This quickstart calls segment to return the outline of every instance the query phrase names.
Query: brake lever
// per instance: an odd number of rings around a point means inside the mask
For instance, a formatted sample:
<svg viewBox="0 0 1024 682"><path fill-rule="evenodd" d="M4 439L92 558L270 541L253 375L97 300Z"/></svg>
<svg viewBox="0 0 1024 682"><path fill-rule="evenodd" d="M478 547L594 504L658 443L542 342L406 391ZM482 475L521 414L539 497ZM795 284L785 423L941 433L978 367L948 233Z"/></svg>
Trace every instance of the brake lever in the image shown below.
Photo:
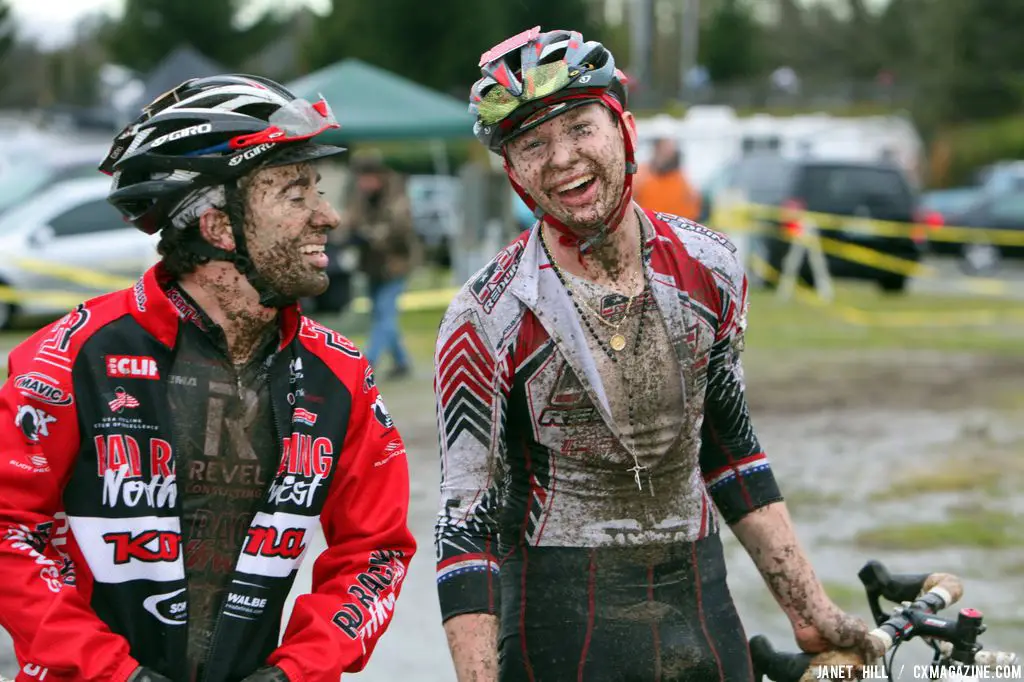
<svg viewBox="0 0 1024 682"><path fill-rule="evenodd" d="M930 574L891 574L885 566L877 561L873 560L866 563L858 573L859 578L864 586L868 600L876 625L882 625L889 617L881 608L878 598L883 597L894 603L912 602L918 598Z"/></svg>

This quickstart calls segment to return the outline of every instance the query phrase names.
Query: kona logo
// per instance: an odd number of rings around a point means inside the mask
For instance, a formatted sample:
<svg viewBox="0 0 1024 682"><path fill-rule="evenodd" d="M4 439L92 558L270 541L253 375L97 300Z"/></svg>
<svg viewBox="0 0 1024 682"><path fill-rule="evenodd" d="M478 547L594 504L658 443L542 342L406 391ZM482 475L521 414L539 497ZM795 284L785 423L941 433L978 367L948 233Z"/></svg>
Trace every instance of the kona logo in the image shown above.
<svg viewBox="0 0 1024 682"><path fill-rule="evenodd" d="M107 543L113 545L114 551L113 563L117 565L126 564L134 560L148 563L176 561L180 557L181 543L181 537L179 533L168 531L159 531L151 530L134 534L127 532L113 532L104 534L102 538Z"/></svg>
<svg viewBox="0 0 1024 682"><path fill-rule="evenodd" d="M274 147L274 143L264 143L243 152L232 157L229 161L229 166L235 166L243 162L251 159Z"/></svg>
<svg viewBox="0 0 1024 682"><path fill-rule="evenodd" d="M273 526L264 527L256 526L249 529L247 539L243 549L244 553L252 556L279 557L287 559L298 559L306 549L304 541L305 529L301 528L286 529L281 531Z"/></svg>
<svg viewBox="0 0 1024 682"><path fill-rule="evenodd" d="M157 147L167 142L178 140L195 135L208 133L212 131L212 124L206 123L187 127L183 129L171 132L156 138L152 143L152 147Z"/></svg>

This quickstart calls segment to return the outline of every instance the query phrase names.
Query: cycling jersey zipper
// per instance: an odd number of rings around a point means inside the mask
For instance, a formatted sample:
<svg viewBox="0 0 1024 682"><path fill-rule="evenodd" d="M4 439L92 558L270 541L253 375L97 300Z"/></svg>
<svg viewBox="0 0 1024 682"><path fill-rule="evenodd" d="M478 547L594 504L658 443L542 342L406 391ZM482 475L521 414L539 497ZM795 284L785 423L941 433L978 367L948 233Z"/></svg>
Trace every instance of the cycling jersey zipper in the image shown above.
<svg viewBox="0 0 1024 682"><path fill-rule="evenodd" d="M229 582L229 586L222 597L210 639L210 643L204 663L202 682L208 682L210 674L210 663L212 655L216 651L217 637L220 627L224 606L231 588ZM272 367L276 360L276 353L271 360L268 369L267 380L269 384L269 400L278 445L283 441L283 432L279 418L272 378ZM276 474L276 467L269 472L267 485L264 495L264 502L269 496L270 490L273 485ZM236 384L241 398L243 388L241 375L236 372ZM235 567L239 561L236 555ZM235 568L231 570L233 576Z"/></svg>
<svg viewBox="0 0 1024 682"><path fill-rule="evenodd" d="M210 671L210 663L212 655L216 650L217 637L222 619L222 613L231 589L229 581L227 588L222 596L215 619L209 645L204 662L202 680L205 682L209 681ZM239 399L243 401L243 390L241 374L235 368L236 383ZM237 566L238 558L236 555L235 566ZM233 575L235 570L233 566L232 573Z"/></svg>

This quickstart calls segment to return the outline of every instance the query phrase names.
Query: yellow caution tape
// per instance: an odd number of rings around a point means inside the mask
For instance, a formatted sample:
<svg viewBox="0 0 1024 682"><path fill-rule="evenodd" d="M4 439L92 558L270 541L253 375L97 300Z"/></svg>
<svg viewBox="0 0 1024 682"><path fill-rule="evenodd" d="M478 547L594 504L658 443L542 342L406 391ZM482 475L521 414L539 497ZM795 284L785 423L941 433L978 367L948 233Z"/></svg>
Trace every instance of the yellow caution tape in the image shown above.
<svg viewBox="0 0 1024 682"><path fill-rule="evenodd" d="M820 298L813 289L798 281L794 289L798 300L822 309L845 322L854 326L896 328L950 328L997 325L1011 321L1024 322L1024 309L1005 310L983 309L945 313L934 311L911 311L905 310L883 311L867 311ZM777 283L781 275L779 271L761 257L755 254L751 258L751 269L766 281Z"/></svg>
<svg viewBox="0 0 1024 682"><path fill-rule="evenodd" d="M819 242L824 252L857 263L911 277L926 277L936 275L934 269L920 263L881 252L861 245L851 244L824 237L819 237Z"/></svg>
<svg viewBox="0 0 1024 682"><path fill-rule="evenodd" d="M0 286L0 301L17 304L29 300L44 302L63 307L72 308L90 297L67 292L55 291L18 290L7 286Z"/></svg>
<svg viewBox="0 0 1024 682"><path fill-rule="evenodd" d="M25 258L16 258L9 261L14 265L27 271L106 292L131 287L136 282L136 278L127 278L78 267Z"/></svg>
<svg viewBox="0 0 1024 682"><path fill-rule="evenodd" d="M749 204L725 210L715 215L716 223L744 231L763 231L764 227L757 223L762 220L806 220L813 223L821 231L848 231L875 236L903 238L919 238L927 241L965 243L987 243L1000 246L1024 246L1024 230L1013 230L956 226L937 226L882 220L865 217L821 213L767 205Z"/></svg>

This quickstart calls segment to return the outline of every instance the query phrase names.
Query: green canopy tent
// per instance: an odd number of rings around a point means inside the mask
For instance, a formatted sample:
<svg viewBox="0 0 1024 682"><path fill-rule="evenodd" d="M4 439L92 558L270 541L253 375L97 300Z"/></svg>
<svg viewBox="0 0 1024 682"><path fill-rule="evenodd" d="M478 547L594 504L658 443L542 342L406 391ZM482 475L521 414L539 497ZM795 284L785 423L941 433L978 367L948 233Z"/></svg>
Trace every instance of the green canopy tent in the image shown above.
<svg viewBox="0 0 1024 682"><path fill-rule="evenodd" d="M468 111L467 103L437 92L390 72L353 58L344 60L304 76L286 86L298 96L313 101L322 94L332 106L342 128L324 133L319 139L326 143L341 144L356 142L422 139L435 141L436 151L444 156L443 140L466 138L472 135L473 118Z"/></svg>

